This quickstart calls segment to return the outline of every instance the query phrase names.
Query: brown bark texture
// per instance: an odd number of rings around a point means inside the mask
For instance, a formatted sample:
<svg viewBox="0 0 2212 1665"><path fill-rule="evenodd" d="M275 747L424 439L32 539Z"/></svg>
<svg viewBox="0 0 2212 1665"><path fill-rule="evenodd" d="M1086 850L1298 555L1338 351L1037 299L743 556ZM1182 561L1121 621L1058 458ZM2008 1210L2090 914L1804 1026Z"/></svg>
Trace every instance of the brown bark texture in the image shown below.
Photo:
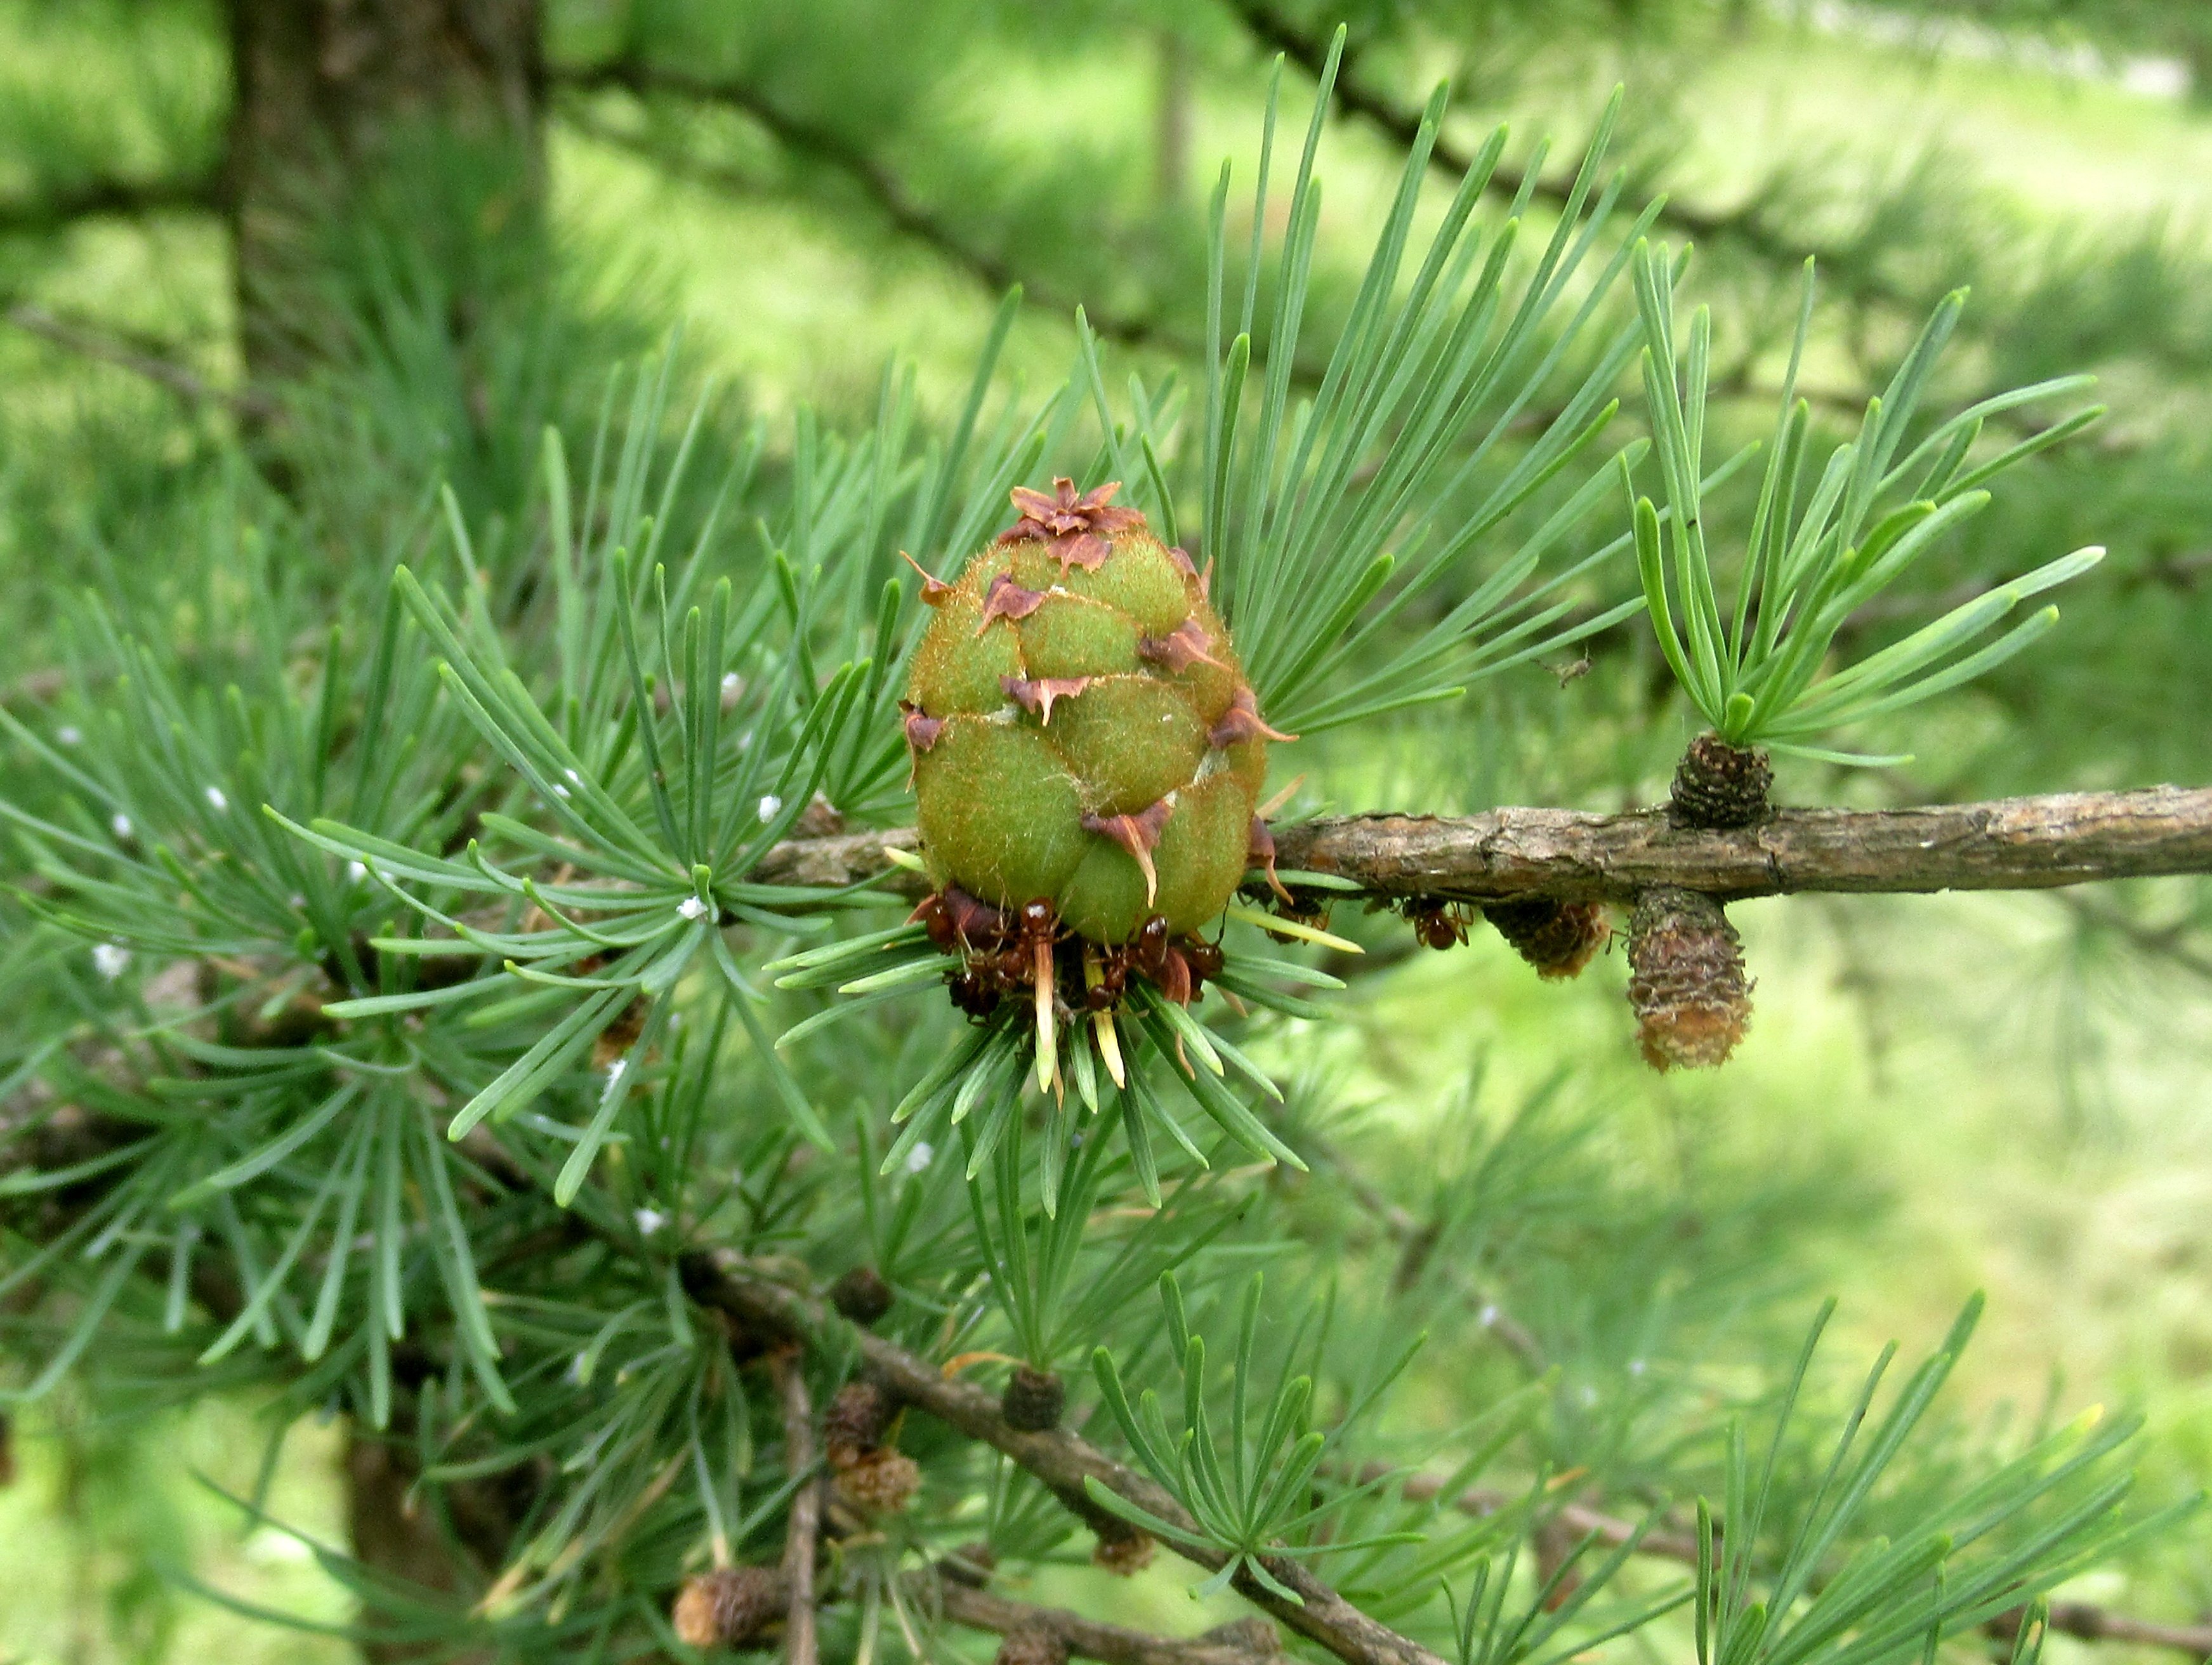
<svg viewBox="0 0 2212 1665"><path fill-rule="evenodd" d="M1279 868L1331 874L1372 896L1480 902L1530 898L1628 903L1653 885L1674 886L1723 900L1800 893L1929 893L1949 890L2037 890L2121 878L2212 872L2212 789L2159 787L2130 791L2069 793L1887 810L1781 810L1754 826L1725 829L1682 828L1663 810L1612 815L1510 806L1462 818L1390 814L1324 817L1274 829ZM791 841L771 850L752 876L758 882L836 887L884 875L896 866L885 849L913 850L914 833L902 829ZM890 888L919 890L920 875L895 872Z"/></svg>

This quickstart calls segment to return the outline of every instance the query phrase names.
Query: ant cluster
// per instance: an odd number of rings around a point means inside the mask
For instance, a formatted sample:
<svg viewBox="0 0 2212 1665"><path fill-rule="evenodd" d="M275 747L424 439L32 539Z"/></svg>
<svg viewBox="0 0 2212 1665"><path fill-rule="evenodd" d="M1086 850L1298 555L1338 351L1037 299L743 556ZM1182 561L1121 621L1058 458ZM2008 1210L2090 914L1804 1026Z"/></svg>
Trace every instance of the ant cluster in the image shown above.
<svg viewBox="0 0 2212 1665"><path fill-rule="evenodd" d="M923 900L912 915L941 951L960 955L960 965L947 975L952 1004L972 1018L988 1018L1010 998L1059 1004L1073 1014L1108 1012L1119 1006L1133 975L1147 978L1179 1006L1200 1000L1204 983L1222 970L1223 954L1218 945L1192 935L1173 939L1164 915L1150 915L1132 941L1121 945L1097 945L1064 928L1050 900L1037 897L1011 914L950 884Z"/></svg>

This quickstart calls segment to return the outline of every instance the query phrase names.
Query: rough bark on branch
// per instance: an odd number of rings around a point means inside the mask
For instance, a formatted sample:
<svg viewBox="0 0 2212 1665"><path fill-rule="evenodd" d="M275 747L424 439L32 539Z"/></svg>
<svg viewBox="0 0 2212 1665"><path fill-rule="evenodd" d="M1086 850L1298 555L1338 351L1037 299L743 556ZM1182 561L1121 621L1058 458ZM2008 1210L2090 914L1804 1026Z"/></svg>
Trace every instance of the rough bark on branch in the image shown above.
<svg viewBox="0 0 2212 1665"><path fill-rule="evenodd" d="M1062 1428L1035 1432L1016 1430L1001 1414L998 1397L976 1386L945 1377L927 1360L880 1336L854 1329L851 1338L872 1374L895 1395L968 1437L991 1445L1038 1478L1073 1510L1094 1522L1103 1513L1087 1498L1084 1482L1090 1479L1162 1519L1196 1529L1179 1504L1158 1486L1073 1431ZM1349 1665L1444 1665L1439 1656L1359 1611L1299 1564L1285 1559L1270 1562L1270 1574L1299 1595L1302 1605L1284 1601L1243 1574L1234 1583L1240 1592L1285 1626L1321 1645ZM714 1251L689 1259L684 1270L693 1297L747 1323L810 1343L832 1325L845 1326L812 1297L768 1279L733 1251ZM1217 1550L1178 1549L1196 1565L1218 1571L1230 1558Z"/></svg>
<svg viewBox="0 0 2212 1665"><path fill-rule="evenodd" d="M1810 892L1929 893L1951 890L2034 890L2130 878L2212 872L2212 789L2164 786L2130 791L2066 793L1886 810L1787 809L1748 829L1707 831L1677 827L1662 809L1613 816L1546 808L1504 808L1467 817L1376 815L1320 818L1276 830L1279 864L1284 870L1325 872L1355 884L1363 895L1479 902L1528 898L1626 902L1652 885L1678 886L1727 900ZM885 849L913 850L915 833L900 829L787 842L771 850L752 877L765 883L836 887L890 873L894 890L918 890L919 876L896 871Z"/></svg>

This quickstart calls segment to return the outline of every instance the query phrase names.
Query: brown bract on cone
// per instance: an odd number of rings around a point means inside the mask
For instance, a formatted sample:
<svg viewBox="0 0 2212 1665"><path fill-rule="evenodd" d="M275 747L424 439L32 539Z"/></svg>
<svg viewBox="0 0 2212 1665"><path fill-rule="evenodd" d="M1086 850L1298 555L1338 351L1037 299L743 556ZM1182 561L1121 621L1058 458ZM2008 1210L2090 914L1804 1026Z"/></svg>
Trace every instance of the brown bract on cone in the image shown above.
<svg viewBox="0 0 2212 1665"><path fill-rule="evenodd" d="M1611 939L1612 928L1602 904L1594 902L1565 903L1543 898L1526 901L1485 904L1482 913L1517 954L1547 981L1577 977Z"/></svg>
<svg viewBox="0 0 2212 1665"><path fill-rule="evenodd" d="M1066 1640L1054 1630L1044 1625L1024 1624L1006 1633L997 1651L994 1665L1067 1665L1071 1651Z"/></svg>
<svg viewBox="0 0 2212 1665"><path fill-rule="evenodd" d="M1001 1410L1008 1424L1023 1431L1042 1431L1058 1426L1066 1404L1066 1386L1060 1375L1019 1364L1012 1371L1002 1392Z"/></svg>
<svg viewBox="0 0 2212 1665"><path fill-rule="evenodd" d="M858 1455L842 1465L832 1460L836 1490L847 1500L866 1513L895 1514L904 1510L921 1488L921 1474L917 1462L896 1449L884 1448Z"/></svg>
<svg viewBox="0 0 2212 1665"><path fill-rule="evenodd" d="M1643 1055L1655 1069L1713 1067L1728 1059L1744 1033L1750 1012L1749 989L1737 933L1711 896L1672 887L1655 887L1639 895L1631 921L1629 1000L1637 1014Z"/></svg>
<svg viewBox="0 0 2212 1665"><path fill-rule="evenodd" d="M686 1580L671 1609L671 1626L680 1640L691 1648L740 1648L760 1640L763 1631L783 1614L786 1603L785 1582L777 1569L761 1566L740 1566L717 1570Z"/></svg>
<svg viewBox="0 0 2212 1665"><path fill-rule="evenodd" d="M1737 748L1709 731L1695 738L1680 758L1671 788L1671 811L1682 825L1724 829L1753 824L1769 815L1772 773L1767 751L1762 748Z"/></svg>

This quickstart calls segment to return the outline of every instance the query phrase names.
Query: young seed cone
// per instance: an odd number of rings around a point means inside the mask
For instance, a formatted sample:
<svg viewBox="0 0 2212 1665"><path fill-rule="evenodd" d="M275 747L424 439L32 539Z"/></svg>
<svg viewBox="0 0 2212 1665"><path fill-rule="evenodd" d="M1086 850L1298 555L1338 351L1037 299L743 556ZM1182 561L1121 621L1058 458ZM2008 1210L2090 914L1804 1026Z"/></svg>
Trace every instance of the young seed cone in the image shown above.
<svg viewBox="0 0 2212 1665"><path fill-rule="evenodd" d="M1042 897L1065 927L1100 945L1124 944L1157 912L1177 936L1199 931L1218 915L1243 876L1270 738L1221 622L1187 555L1163 545L1135 511L1110 507L1110 485L1079 498L1063 480L1057 500L1021 489L1013 495L1023 518L929 598L934 615L915 651L907 701L921 841L933 878L1009 912Z"/></svg>
<svg viewBox="0 0 2212 1665"><path fill-rule="evenodd" d="M1752 824L1769 815L1772 771L1765 748L1737 748L1708 731L1694 738L1680 761L1672 785L1671 806L1674 818L1683 825L1724 829Z"/></svg>
<svg viewBox="0 0 2212 1665"><path fill-rule="evenodd" d="M1002 1392L1001 1410L1008 1424L1023 1431L1042 1431L1058 1426L1066 1401L1065 1384L1060 1376L1023 1364L1016 1366Z"/></svg>
<svg viewBox="0 0 2212 1665"><path fill-rule="evenodd" d="M849 1321L864 1328L872 1326L889 1312L896 1298L890 1286L874 1267L864 1265L854 1267L840 1277L832 1285L829 1294L834 1309Z"/></svg>
<svg viewBox="0 0 2212 1665"><path fill-rule="evenodd" d="M1611 938L1612 930L1601 903L1569 903L1538 899L1484 905L1483 913L1509 945L1547 981L1577 977Z"/></svg>
<svg viewBox="0 0 2212 1665"><path fill-rule="evenodd" d="M671 1609L671 1626L681 1641L694 1648L740 1647L756 1640L770 1622L782 1615L786 1600L784 1579L775 1568L748 1565L721 1569L685 1580Z"/></svg>
<svg viewBox="0 0 2212 1665"><path fill-rule="evenodd" d="M1654 1069L1713 1067L1726 1060L1743 1035L1750 1012L1749 990L1738 935L1717 902L1702 894L1671 887L1655 887L1639 895L1631 921L1629 1000L1637 1014L1643 1055Z"/></svg>

